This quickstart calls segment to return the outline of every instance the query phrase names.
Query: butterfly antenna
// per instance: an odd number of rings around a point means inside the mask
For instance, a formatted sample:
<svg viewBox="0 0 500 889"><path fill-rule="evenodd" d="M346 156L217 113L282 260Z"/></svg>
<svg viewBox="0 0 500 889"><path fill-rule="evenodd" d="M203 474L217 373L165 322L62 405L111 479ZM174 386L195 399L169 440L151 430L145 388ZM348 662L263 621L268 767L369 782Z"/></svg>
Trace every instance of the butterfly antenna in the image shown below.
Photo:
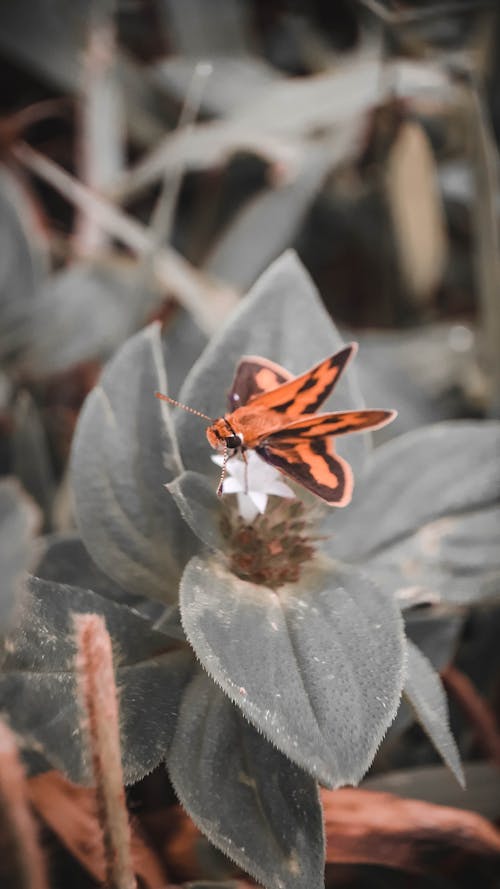
<svg viewBox="0 0 500 889"><path fill-rule="evenodd" d="M212 423L214 419L197 410L183 404L177 401L170 397L159 392L155 392L155 397L168 403L174 406L179 407L186 411L190 413L206 420Z"/></svg>
<svg viewBox="0 0 500 889"><path fill-rule="evenodd" d="M224 481L226 474L226 468L229 452L227 445L224 445L223 456L223 462L221 471L221 475L219 483L217 490L217 496L221 497L223 494L223 487Z"/></svg>

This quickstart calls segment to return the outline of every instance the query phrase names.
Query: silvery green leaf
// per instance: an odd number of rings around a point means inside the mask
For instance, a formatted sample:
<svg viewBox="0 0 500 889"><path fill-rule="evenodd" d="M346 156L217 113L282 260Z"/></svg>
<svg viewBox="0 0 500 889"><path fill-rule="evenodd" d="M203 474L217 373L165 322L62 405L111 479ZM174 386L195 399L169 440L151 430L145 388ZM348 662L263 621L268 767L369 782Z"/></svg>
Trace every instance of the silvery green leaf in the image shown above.
<svg viewBox="0 0 500 889"><path fill-rule="evenodd" d="M329 527L334 533L332 551L341 558L366 558L416 532L430 522L492 507L500 501L500 422L463 420L445 422L413 431L384 444L373 451L363 477L358 479L352 503L341 515L328 513ZM434 531L447 527L436 523Z"/></svg>
<svg viewBox="0 0 500 889"><path fill-rule="evenodd" d="M464 765L467 792L465 793L448 768L442 765L433 765L392 770L383 774L368 777L363 785L367 790L392 793L405 798L422 800L444 806L476 812L496 823L500 816L500 773L497 766L492 763L482 762L469 762Z"/></svg>
<svg viewBox="0 0 500 889"><path fill-rule="evenodd" d="M149 623L130 608L112 602L88 590L31 578L18 625L7 641L7 652L0 678L0 706L13 728L23 739L25 746L39 751L57 768L63 771L74 781L86 781L86 753L82 746L74 670L75 652L73 614L92 613L103 615L113 643L117 683L120 690L120 716L124 773L127 784L136 781L156 766L165 756L174 732L180 699L193 667L192 653L162 633L153 631Z"/></svg>
<svg viewBox="0 0 500 889"><path fill-rule="evenodd" d="M212 549L224 550L224 540L221 532L222 504L216 493L213 482L199 473L187 471L175 479L168 485L168 489L178 506L182 516L191 529L202 542Z"/></svg>
<svg viewBox="0 0 500 889"><path fill-rule="evenodd" d="M145 323L160 302L159 294L147 289L138 274L138 267L125 261L119 263L101 262L79 262L47 279L38 296L32 315L32 341L29 350L23 360L23 367L33 375L58 373L80 362L96 359L105 360L131 335Z"/></svg>
<svg viewBox="0 0 500 889"><path fill-rule="evenodd" d="M243 355L259 355L272 359L295 374L304 371L344 346L339 333L322 305L314 285L294 252L288 250L266 270L217 336L214 337L193 367L183 386L179 397L182 402L212 417L220 416L227 411L226 397L238 362ZM208 473L211 468L210 449L207 445L201 420L180 410L175 419L183 462L187 468ZM357 389L352 367L344 375L325 405L325 409L343 410L363 406ZM366 450L366 441L363 436L344 436L338 447L339 452L348 459L356 473L363 464Z"/></svg>
<svg viewBox="0 0 500 889"><path fill-rule="evenodd" d="M40 412L35 402L27 390L20 390L13 406L13 416L14 426L11 440L12 462L12 471L20 480L23 486L43 511L46 526L51 526L54 501L56 494L56 483L47 435Z"/></svg>
<svg viewBox="0 0 500 889"><path fill-rule="evenodd" d="M293 240L306 214L328 173L341 159L345 159L347 139L340 136L338 145L331 142L305 150L296 164L298 168L291 173L288 181L259 192L248 201L231 221L216 243L205 264L208 273L243 290L251 286L259 275Z"/></svg>
<svg viewBox="0 0 500 889"><path fill-rule="evenodd" d="M276 592L236 578L217 557L195 558L186 566L181 585L181 614L185 632L203 666L252 723L287 756L327 786L358 782L370 765L377 748L398 707L403 680L404 645L400 612L392 597L383 594L367 577L354 569L316 559L296 584L285 585Z"/></svg>
<svg viewBox="0 0 500 889"><path fill-rule="evenodd" d="M33 559L33 537L40 522L40 514L33 501L28 498L17 481L12 478L4 478L0 483L0 558L1 574L0 597L0 642L17 618L21 605L24 593L23 575Z"/></svg>
<svg viewBox="0 0 500 889"><path fill-rule="evenodd" d="M315 782L267 742L246 720L212 681L201 670L186 691L178 720L174 739L167 758L169 774L180 801L208 839L268 889L320 889L323 885L323 836L321 811Z"/></svg>
<svg viewBox="0 0 500 889"><path fill-rule="evenodd" d="M494 506L481 510L450 515L425 524L414 534L379 551L370 559L363 562L363 569L384 589L393 591L402 608L425 602L436 603L441 601L463 605L499 597L500 588L500 506Z"/></svg>
<svg viewBox="0 0 500 889"><path fill-rule="evenodd" d="M46 581L71 585L90 590L99 595L117 602L134 607L140 602L140 598L126 591L100 570L92 560L77 532L67 532L65 533L56 533L40 538L39 545L41 551L35 572L36 576Z"/></svg>
<svg viewBox="0 0 500 889"><path fill-rule="evenodd" d="M175 316L167 326L162 337L164 356L168 380L168 393L171 397L176 398L192 366L198 358L206 345L207 339L191 316L186 310L178 308Z"/></svg>
<svg viewBox="0 0 500 889"><path fill-rule="evenodd" d="M33 228L25 198L15 180L5 167L0 172L0 233L2 248L0 263L0 357L4 365L16 360L20 350L32 340L32 314L37 302L37 291L44 272L44 264L39 243Z"/></svg>
<svg viewBox="0 0 500 889"><path fill-rule="evenodd" d="M405 633L408 641L413 643L430 663L435 670L439 672L452 660L458 647L460 634L466 617L462 610L451 612L438 606L423 608L409 609L404 613L405 623ZM396 735L400 734L415 721L415 715L408 702L403 696L395 719L389 728L387 737L392 738Z"/></svg>
<svg viewBox="0 0 500 889"><path fill-rule="evenodd" d="M75 434L72 457L72 481L77 521L82 539L91 556L102 570L128 591L162 601L175 601L180 577L184 564L198 547L196 538L181 519L176 505L164 485L183 471L170 415L164 404L154 397L155 390L168 391L159 325L153 324L125 343L105 369L100 384L89 394L81 413Z"/></svg>
<svg viewBox="0 0 500 889"><path fill-rule="evenodd" d="M444 761L453 773L460 785L464 786L464 776L459 754L455 741L449 727L448 710L446 696L440 678L427 659L413 643L408 640L408 651L407 674L404 687L404 695L413 709L417 719L442 757Z"/></svg>

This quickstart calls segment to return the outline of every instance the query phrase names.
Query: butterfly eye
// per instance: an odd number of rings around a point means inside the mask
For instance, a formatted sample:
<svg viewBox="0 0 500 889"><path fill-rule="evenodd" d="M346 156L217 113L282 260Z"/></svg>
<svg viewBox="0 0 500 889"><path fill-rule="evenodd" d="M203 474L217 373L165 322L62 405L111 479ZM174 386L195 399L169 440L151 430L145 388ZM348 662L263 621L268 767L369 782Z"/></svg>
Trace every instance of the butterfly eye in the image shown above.
<svg viewBox="0 0 500 889"><path fill-rule="evenodd" d="M236 435L231 435L225 438L225 444L227 448L232 449L236 449L240 447L242 443L240 437Z"/></svg>

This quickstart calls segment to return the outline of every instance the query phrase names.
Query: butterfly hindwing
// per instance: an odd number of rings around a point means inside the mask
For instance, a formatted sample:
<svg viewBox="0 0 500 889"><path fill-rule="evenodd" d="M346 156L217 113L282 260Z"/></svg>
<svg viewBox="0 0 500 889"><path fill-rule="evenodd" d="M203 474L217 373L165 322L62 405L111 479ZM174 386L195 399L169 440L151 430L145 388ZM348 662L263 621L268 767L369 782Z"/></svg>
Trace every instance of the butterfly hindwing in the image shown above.
<svg viewBox="0 0 500 889"><path fill-rule="evenodd" d="M244 356L240 361L236 369L235 375L228 395L229 407L231 411L245 405L257 396L276 388L292 379L293 375L281 366L269 360L256 356Z"/></svg>
<svg viewBox="0 0 500 889"><path fill-rule="evenodd" d="M293 441L276 441L270 440L256 447L256 451L264 460L332 506L346 506L352 498L353 481L352 470L348 463L335 453L333 439L324 438L300 439Z"/></svg>
<svg viewBox="0 0 500 889"><path fill-rule="evenodd" d="M353 484L351 467L335 453L333 436L380 427L391 421L395 412L382 410L357 410L301 417L284 428L272 433L257 445L256 450L261 457L300 484L330 504L337 506L346 506L351 500Z"/></svg>

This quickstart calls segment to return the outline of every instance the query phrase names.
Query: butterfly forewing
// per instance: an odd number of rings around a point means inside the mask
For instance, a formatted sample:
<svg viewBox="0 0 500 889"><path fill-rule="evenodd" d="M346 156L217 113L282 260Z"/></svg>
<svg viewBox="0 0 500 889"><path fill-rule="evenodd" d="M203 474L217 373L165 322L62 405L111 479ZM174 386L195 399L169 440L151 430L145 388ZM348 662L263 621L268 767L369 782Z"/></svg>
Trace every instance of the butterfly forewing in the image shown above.
<svg viewBox="0 0 500 889"><path fill-rule="evenodd" d="M334 355L326 359L315 367L298 377L293 378L275 388L253 398L251 403L252 409L275 414L275 422L283 426L304 414L314 413L331 393L343 370L356 348L355 344L351 344Z"/></svg>
<svg viewBox="0 0 500 889"><path fill-rule="evenodd" d="M332 435L338 435L379 428L390 422L395 416L395 411L365 409L307 416L303 416L268 436L266 441L275 442L289 440L293 442L299 438L308 439Z"/></svg>
<svg viewBox="0 0 500 889"><path fill-rule="evenodd" d="M238 364L228 397L230 411L247 404L257 396L276 388L289 380L293 379L293 375L279 365L269 360L256 356L244 356Z"/></svg>

